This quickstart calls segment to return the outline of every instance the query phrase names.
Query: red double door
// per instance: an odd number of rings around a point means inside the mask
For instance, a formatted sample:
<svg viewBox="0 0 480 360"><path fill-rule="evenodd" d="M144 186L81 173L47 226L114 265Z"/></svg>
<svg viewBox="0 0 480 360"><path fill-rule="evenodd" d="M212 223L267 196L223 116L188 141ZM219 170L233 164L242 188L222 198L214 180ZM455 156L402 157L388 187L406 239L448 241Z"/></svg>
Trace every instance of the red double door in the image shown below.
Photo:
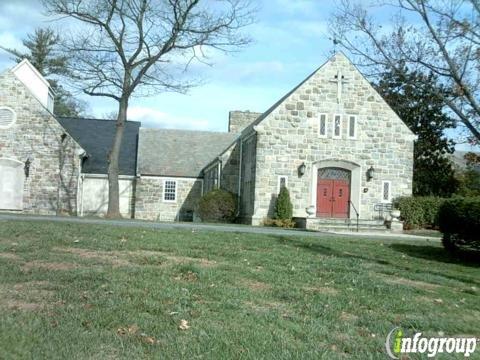
<svg viewBox="0 0 480 360"><path fill-rule="evenodd" d="M334 179L321 179L319 176L317 184L317 217L336 218L348 218L350 191L349 182L346 180Z"/></svg>

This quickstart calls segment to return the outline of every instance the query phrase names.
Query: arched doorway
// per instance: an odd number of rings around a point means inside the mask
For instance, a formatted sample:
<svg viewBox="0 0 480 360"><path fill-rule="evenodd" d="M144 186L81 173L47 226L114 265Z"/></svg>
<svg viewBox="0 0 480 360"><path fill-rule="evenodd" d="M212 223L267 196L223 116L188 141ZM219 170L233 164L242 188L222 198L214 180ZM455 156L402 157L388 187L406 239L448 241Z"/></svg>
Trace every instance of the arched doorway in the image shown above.
<svg viewBox="0 0 480 360"><path fill-rule="evenodd" d="M351 171L349 170L337 167L324 167L318 169L317 180L317 217L330 218L349 218L349 210L351 175Z"/></svg>
<svg viewBox="0 0 480 360"><path fill-rule="evenodd" d="M0 158L0 210L23 210L23 202L24 172L24 164L16 160Z"/></svg>

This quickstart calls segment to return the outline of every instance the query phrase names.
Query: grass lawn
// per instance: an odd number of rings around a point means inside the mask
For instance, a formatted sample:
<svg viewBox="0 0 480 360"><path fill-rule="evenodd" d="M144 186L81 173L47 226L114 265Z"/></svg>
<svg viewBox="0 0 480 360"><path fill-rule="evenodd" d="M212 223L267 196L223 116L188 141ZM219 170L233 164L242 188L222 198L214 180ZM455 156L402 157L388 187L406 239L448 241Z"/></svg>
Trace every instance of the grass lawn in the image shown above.
<svg viewBox="0 0 480 360"><path fill-rule="evenodd" d="M243 358L248 359L335 358L385 359L384 343L387 333L395 326L422 331L425 335L480 335L480 267L472 263L464 263L448 258L438 242L354 239L334 237L306 238L247 234L180 231L165 231L72 224L2 221L0 228L0 358L71 359L153 358L164 359L216 359ZM179 329L183 319L189 328ZM478 358L480 352L478 348L471 358Z"/></svg>

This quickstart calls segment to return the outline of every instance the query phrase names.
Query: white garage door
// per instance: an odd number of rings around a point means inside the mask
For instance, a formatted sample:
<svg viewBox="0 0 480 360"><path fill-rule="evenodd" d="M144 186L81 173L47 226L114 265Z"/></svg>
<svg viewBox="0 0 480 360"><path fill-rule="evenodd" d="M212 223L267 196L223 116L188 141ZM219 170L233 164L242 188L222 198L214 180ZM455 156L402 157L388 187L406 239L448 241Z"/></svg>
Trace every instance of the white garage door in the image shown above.
<svg viewBox="0 0 480 360"><path fill-rule="evenodd" d="M7 210L23 210L23 198L24 174L23 163L7 159L0 159L0 209Z"/></svg>

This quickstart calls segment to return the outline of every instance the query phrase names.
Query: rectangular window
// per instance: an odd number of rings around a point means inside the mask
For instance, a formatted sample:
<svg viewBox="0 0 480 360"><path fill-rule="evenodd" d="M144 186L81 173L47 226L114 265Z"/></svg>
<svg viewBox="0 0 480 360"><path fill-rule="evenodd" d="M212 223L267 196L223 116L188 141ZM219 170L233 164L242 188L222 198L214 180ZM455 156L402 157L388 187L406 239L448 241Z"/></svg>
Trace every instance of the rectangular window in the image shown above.
<svg viewBox="0 0 480 360"><path fill-rule="evenodd" d="M176 189L177 185L176 181L172 180L165 180L164 183L163 194L163 198L165 202L175 202L176 200Z"/></svg>
<svg viewBox="0 0 480 360"><path fill-rule="evenodd" d="M356 137L356 116L351 115L350 117L349 115L348 130L348 137L352 139L355 139Z"/></svg>
<svg viewBox="0 0 480 360"><path fill-rule="evenodd" d="M333 127L333 138L341 138L341 115L336 115L334 116Z"/></svg>
<svg viewBox="0 0 480 360"><path fill-rule="evenodd" d="M392 198L391 189L391 182L389 181L383 181L382 184L382 190L381 188L382 194L382 202L385 203L390 203Z"/></svg>
<svg viewBox="0 0 480 360"><path fill-rule="evenodd" d="M279 194L282 187L287 187L288 185L288 177L286 176L282 176L282 175L278 177L277 192Z"/></svg>
<svg viewBox="0 0 480 360"><path fill-rule="evenodd" d="M327 135L327 128L326 130L327 124L327 115L325 114L320 114L319 121L319 136L322 137L326 137Z"/></svg>

